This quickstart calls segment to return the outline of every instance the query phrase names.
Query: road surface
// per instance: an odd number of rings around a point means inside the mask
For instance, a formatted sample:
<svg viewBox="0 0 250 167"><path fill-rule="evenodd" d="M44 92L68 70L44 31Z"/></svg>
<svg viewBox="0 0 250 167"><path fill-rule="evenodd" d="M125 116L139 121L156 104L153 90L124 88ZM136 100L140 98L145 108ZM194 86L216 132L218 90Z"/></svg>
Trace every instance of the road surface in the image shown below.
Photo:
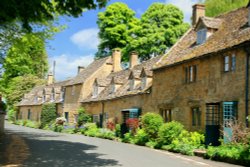
<svg viewBox="0 0 250 167"><path fill-rule="evenodd" d="M101 166L110 167L108 166L117 167L123 166L128 167L205 167L209 166L218 167L235 167L235 165L201 159L203 158L195 157L185 156L164 151L156 150L144 147L108 140L96 138L88 137L82 135L57 133L49 131L34 129L10 124L6 122L5 131L6 135L1 137L0 144L0 166L7 166L48 167L103 167Z"/></svg>

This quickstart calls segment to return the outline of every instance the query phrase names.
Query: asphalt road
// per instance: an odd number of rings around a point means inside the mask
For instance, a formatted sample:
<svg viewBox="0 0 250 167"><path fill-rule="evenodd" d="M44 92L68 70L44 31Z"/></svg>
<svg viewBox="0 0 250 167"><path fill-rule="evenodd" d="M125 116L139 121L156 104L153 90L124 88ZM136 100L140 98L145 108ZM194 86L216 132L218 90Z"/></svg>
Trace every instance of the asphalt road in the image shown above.
<svg viewBox="0 0 250 167"><path fill-rule="evenodd" d="M5 127L6 131L6 135L0 139L0 166L16 166L39 167L90 167L113 166L138 167L204 167L208 166L219 167L229 167L234 165L202 159L203 158L195 157L185 156L164 151L156 150L144 147L107 140L88 137L81 135L64 134L18 126L6 123Z"/></svg>

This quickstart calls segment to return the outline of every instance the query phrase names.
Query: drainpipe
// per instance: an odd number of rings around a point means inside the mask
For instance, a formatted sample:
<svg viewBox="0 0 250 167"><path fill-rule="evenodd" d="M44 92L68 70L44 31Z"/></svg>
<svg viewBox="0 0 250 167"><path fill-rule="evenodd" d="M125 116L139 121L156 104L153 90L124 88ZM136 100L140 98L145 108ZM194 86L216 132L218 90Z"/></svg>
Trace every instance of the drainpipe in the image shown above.
<svg viewBox="0 0 250 167"><path fill-rule="evenodd" d="M248 119L249 111L248 112L249 104L249 61L250 51L250 47L246 47L245 49L246 53L246 71L245 75L246 73L245 80L246 78L245 83L245 107L246 121L245 119L246 123L246 127L249 127Z"/></svg>

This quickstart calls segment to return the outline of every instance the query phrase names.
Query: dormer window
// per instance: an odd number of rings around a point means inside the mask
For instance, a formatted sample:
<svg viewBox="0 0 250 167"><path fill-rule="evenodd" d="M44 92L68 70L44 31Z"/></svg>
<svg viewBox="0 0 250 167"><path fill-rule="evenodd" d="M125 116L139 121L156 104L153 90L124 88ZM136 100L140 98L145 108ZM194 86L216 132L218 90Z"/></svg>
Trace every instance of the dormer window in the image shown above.
<svg viewBox="0 0 250 167"><path fill-rule="evenodd" d="M115 93L116 89L115 88L115 84L111 84L110 94Z"/></svg>
<svg viewBox="0 0 250 167"><path fill-rule="evenodd" d="M198 45L201 44L202 44L206 41L207 33L207 29L205 28L203 28L197 31L197 41L196 41Z"/></svg>
<svg viewBox="0 0 250 167"><path fill-rule="evenodd" d="M129 89L131 92L134 88L134 79L130 79L129 82Z"/></svg>
<svg viewBox="0 0 250 167"><path fill-rule="evenodd" d="M53 87L51 95L51 99L50 99L52 103L55 99L55 92Z"/></svg>
<svg viewBox="0 0 250 167"><path fill-rule="evenodd" d="M43 95L42 100L43 104L46 100L46 94L45 90L43 90Z"/></svg>
<svg viewBox="0 0 250 167"><path fill-rule="evenodd" d="M141 80L141 89L145 89L147 85L147 77L145 75Z"/></svg>
<svg viewBox="0 0 250 167"><path fill-rule="evenodd" d="M38 98L39 97L35 96L34 101L36 104L38 102Z"/></svg>
<svg viewBox="0 0 250 167"><path fill-rule="evenodd" d="M65 89L63 88L62 87L60 97L60 101L64 101L65 93Z"/></svg>
<svg viewBox="0 0 250 167"><path fill-rule="evenodd" d="M95 84L94 83L93 90L93 96L94 98L98 96L98 86Z"/></svg>

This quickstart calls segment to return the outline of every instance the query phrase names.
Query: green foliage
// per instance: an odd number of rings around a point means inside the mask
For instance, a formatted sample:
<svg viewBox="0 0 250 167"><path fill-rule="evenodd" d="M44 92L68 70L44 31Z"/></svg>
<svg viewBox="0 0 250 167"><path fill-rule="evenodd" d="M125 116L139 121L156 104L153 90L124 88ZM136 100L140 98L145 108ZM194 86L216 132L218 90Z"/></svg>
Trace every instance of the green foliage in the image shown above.
<svg viewBox="0 0 250 167"><path fill-rule="evenodd" d="M41 117L41 126L42 128L46 126L48 124L52 122L57 118L56 111L56 105L53 103L49 103L51 104L43 104L42 108Z"/></svg>
<svg viewBox="0 0 250 167"><path fill-rule="evenodd" d="M120 124L116 124L115 127L115 131L116 137L121 137L121 125Z"/></svg>
<svg viewBox="0 0 250 167"><path fill-rule="evenodd" d="M172 122L166 123L162 125L159 129L158 136L159 136L158 141L161 145L167 145L171 144L174 139L178 138L180 134L181 134L184 129L184 127L181 123L173 121Z"/></svg>
<svg viewBox="0 0 250 167"><path fill-rule="evenodd" d="M204 143L204 138L205 138L203 134L199 134L198 132L189 132L185 130L182 130L178 137L174 138L171 143L171 144L162 148L165 149L163 148L170 150L170 151L179 152L183 154L190 155L194 155L193 151L198 148L202 147Z"/></svg>
<svg viewBox="0 0 250 167"><path fill-rule="evenodd" d="M134 32L136 28L139 24L139 20L135 18L135 12L131 9L125 4L120 2L116 2L108 6L106 10L104 12L100 12L98 15L98 19L97 23L100 30L99 34L100 42L96 56L97 58L105 56L109 56L111 53L112 49L117 48L125 48L130 41L132 36L128 36L130 32Z"/></svg>
<svg viewBox="0 0 250 167"><path fill-rule="evenodd" d="M150 141L145 144L147 147L154 148L158 148L158 143L155 141Z"/></svg>
<svg viewBox="0 0 250 167"><path fill-rule="evenodd" d="M84 134L88 136L95 137L99 132L99 130L96 124L94 123L86 123L85 125L86 129L84 133Z"/></svg>
<svg viewBox="0 0 250 167"><path fill-rule="evenodd" d="M149 139L153 140L157 138L158 134L158 131L161 126L163 123L163 119L159 114L151 113L145 113L147 114L143 115L141 119L142 127L145 131L148 136L149 136Z"/></svg>
<svg viewBox="0 0 250 167"><path fill-rule="evenodd" d="M40 126L40 123L35 121L27 120L26 121L25 127L26 126L32 128L36 128L37 130Z"/></svg>
<svg viewBox="0 0 250 167"><path fill-rule="evenodd" d="M99 131L96 135L96 137L104 138L105 139L113 140L115 137L115 132L112 131L108 129L99 129Z"/></svg>
<svg viewBox="0 0 250 167"><path fill-rule="evenodd" d="M78 109L78 116L77 125L79 128L82 124L86 123L91 122L91 116L90 115L86 113L85 109L82 107Z"/></svg>
<svg viewBox="0 0 250 167"><path fill-rule="evenodd" d="M26 74L31 74L40 78L44 77L48 69L48 61L45 46L45 41L40 35L33 33L29 33L31 34L26 34L21 37L20 39L16 39L7 53L7 57L6 57L3 65L4 71L3 78L7 84L9 79L19 76L22 76Z"/></svg>
<svg viewBox="0 0 250 167"><path fill-rule="evenodd" d="M64 128L64 126L62 125L53 124L52 126L52 130L55 132L62 132Z"/></svg>
<svg viewBox="0 0 250 167"><path fill-rule="evenodd" d="M207 150L206 157L215 160L224 161L228 162L235 163L243 165L246 165L250 163L250 147L249 145L237 144L225 144L227 145L223 145L216 147L209 146Z"/></svg>
<svg viewBox="0 0 250 167"><path fill-rule="evenodd" d="M133 136L130 132L123 135L125 136L122 138L122 142L127 143L133 143Z"/></svg>
<svg viewBox="0 0 250 167"><path fill-rule="evenodd" d="M144 146L148 141L149 139L147 133L142 129L138 129L136 134L134 136L134 142L135 144Z"/></svg>
<svg viewBox="0 0 250 167"><path fill-rule="evenodd" d="M249 0L237 0L239 1L233 0L205 0L206 10L206 15L212 17L217 16L219 15L233 10L247 5L248 1Z"/></svg>
<svg viewBox="0 0 250 167"><path fill-rule="evenodd" d="M10 111L9 109L7 113L8 117L8 121L13 122L17 121L16 120L16 117L17 113L15 109L10 109Z"/></svg>
<svg viewBox="0 0 250 167"><path fill-rule="evenodd" d="M24 94L29 92L34 87L42 84L46 82L44 80L32 75L23 75L25 76L20 76L13 78L8 81L8 83L2 90L7 101L8 106L11 110L14 106L14 105L21 101L22 98Z"/></svg>
<svg viewBox="0 0 250 167"><path fill-rule="evenodd" d="M136 35L131 42L129 46L129 50L134 50L138 51L142 59L149 59L153 53L153 55L158 55L163 54L186 32L189 27L189 24L183 22L183 17L184 19L183 13L180 9L175 6L171 4L157 3L153 3L142 16L140 22L141 27L137 29Z"/></svg>
<svg viewBox="0 0 250 167"><path fill-rule="evenodd" d="M55 0L51 1L45 0L28 0L22 1L16 0L12 0L11 3L7 0L2 0L1 2L0 0L0 5L2 9L0 15L0 25L1 25L15 21L21 21L25 29L31 29L31 23L43 23L49 20L55 20L58 15L66 15L76 17L81 16L83 12L87 9L95 9L98 7L104 7L108 1L109 0L100 0L96 1L92 0L85 1L61 0Z"/></svg>

